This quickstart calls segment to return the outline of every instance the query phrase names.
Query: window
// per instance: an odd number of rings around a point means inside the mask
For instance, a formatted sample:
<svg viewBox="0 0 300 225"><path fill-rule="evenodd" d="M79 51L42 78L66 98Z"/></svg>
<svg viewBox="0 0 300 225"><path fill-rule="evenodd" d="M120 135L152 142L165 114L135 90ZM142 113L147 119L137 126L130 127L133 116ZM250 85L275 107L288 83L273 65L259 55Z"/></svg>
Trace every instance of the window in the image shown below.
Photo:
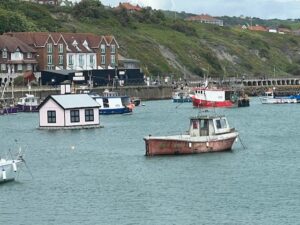
<svg viewBox="0 0 300 225"><path fill-rule="evenodd" d="M227 124L225 119L224 118L220 118L222 119L219 119L215 121L217 129L222 129L227 128Z"/></svg>
<svg viewBox="0 0 300 225"><path fill-rule="evenodd" d="M47 63L51 65L53 61L52 55L48 55L47 58Z"/></svg>
<svg viewBox="0 0 300 225"><path fill-rule="evenodd" d="M92 109L86 109L85 112L85 120L86 122L90 121L94 121L94 110Z"/></svg>
<svg viewBox="0 0 300 225"><path fill-rule="evenodd" d="M92 55L90 55L90 65L93 66L94 64L94 56Z"/></svg>
<svg viewBox="0 0 300 225"><path fill-rule="evenodd" d="M59 44L58 49L59 53L63 53L64 52L64 48L63 44Z"/></svg>
<svg viewBox="0 0 300 225"><path fill-rule="evenodd" d="M69 55L68 59L69 57L69 65L73 65L74 64L73 59L73 55Z"/></svg>
<svg viewBox="0 0 300 225"><path fill-rule="evenodd" d="M111 45L111 53L115 53L116 52L115 45Z"/></svg>
<svg viewBox="0 0 300 225"><path fill-rule="evenodd" d="M27 53L27 58L32 58L32 53L28 52L30 53Z"/></svg>
<svg viewBox="0 0 300 225"><path fill-rule="evenodd" d="M47 46L47 53L52 53L52 49L53 51L52 47L52 43L48 43Z"/></svg>
<svg viewBox="0 0 300 225"><path fill-rule="evenodd" d="M105 53L106 52L106 48L105 44L101 44L101 53Z"/></svg>
<svg viewBox="0 0 300 225"><path fill-rule="evenodd" d="M70 113L71 123L80 122L79 114L79 110L71 110Z"/></svg>
<svg viewBox="0 0 300 225"><path fill-rule="evenodd" d="M6 71L6 64L1 64L1 71Z"/></svg>
<svg viewBox="0 0 300 225"><path fill-rule="evenodd" d="M23 67L22 68L22 64L18 64L17 66L17 70L20 71L22 71Z"/></svg>
<svg viewBox="0 0 300 225"><path fill-rule="evenodd" d="M115 55L111 55L111 64L114 65L115 65Z"/></svg>
<svg viewBox="0 0 300 225"><path fill-rule="evenodd" d="M198 129L198 121L197 120L193 120L193 124L192 122L193 126L193 129Z"/></svg>
<svg viewBox="0 0 300 225"><path fill-rule="evenodd" d="M7 50L5 48L2 52L2 58L7 58Z"/></svg>
<svg viewBox="0 0 300 225"><path fill-rule="evenodd" d="M101 64L105 65L106 58L105 55L101 55Z"/></svg>
<svg viewBox="0 0 300 225"><path fill-rule="evenodd" d="M27 64L27 70L32 70L32 65L31 64Z"/></svg>
<svg viewBox="0 0 300 225"><path fill-rule="evenodd" d="M56 111L47 111L48 123L56 123Z"/></svg>
<svg viewBox="0 0 300 225"><path fill-rule="evenodd" d="M82 66L84 65L84 61L83 56L81 53L79 56L79 66L83 67Z"/></svg>
<svg viewBox="0 0 300 225"><path fill-rule="evenodd" d="M59 64L62 65L63 63L63 55L59 55Z"/></svg>

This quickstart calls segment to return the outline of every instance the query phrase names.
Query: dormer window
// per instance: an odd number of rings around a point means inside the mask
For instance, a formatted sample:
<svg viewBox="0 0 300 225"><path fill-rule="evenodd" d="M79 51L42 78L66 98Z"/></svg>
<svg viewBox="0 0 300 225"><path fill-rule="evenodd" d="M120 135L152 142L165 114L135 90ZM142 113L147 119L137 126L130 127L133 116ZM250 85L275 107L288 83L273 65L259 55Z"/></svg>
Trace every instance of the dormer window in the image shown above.
<svg viewBox="0 0 300 225"><path fill-rule="evenodd" d="M75 39L72 44L74 47L78 45L78 43Z"/></svg>
<svg viewBox="0 0 300 225"><path fill-rule="evenodd" d="M27 58L29 58L27 59L32 58L32 53L28 52L30 53L27 53Z"/></svg>
<svg viewBox="0 0 300 225"><path fill-rule="evenodd" d="M53 52L53 48L52 43L48 43L47 46L47 53L52 53Z"/></svg>
<svg viewBox="0 0 300 225"><path fill-rule="evenodd" d="M91 51L91 50L88 45L88 42L85 40L82 45L89 51Z"/></svg>
<svg viewBox="0 0 300 225"><path fill-rule="evenodd" d="M115 45L111 45L111 53L115 53L116 49L115 50Z"/></svg>
<svg viewBox="0 0 300 225"><path fill-rule="evenodd" d="M7 50L5 48L2 52L2 58L7 58Z"/></svg>

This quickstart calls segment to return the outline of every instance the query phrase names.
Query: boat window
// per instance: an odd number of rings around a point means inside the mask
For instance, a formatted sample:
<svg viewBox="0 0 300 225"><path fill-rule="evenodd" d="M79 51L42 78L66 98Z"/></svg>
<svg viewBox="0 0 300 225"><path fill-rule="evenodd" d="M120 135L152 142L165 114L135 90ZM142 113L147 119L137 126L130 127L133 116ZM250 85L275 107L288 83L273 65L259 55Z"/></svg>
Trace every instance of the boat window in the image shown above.
<svg viewBox="0 0 300 225"><path fill-rule="evenodd" d="M109 103L108 98L103 98L103 104L104 108L109 108Z"/></svg>
<svg viewBox="0 0 300 225"><path fill-rule="evenodd" d="M222 129L227 128L227 124L225 119L223 118L215 120L216 128L218 129Z"/></svg>
<svg viewBox="0 0 300 225"><path fill-rule="evenodd" d="M193 129L198 129L198 121L197 120L193 120Z"/></svg>
<svg viewBox="0 0 300 225"><path fill-rule="evenodd" d="M206 120L201 120L200 125L201 130L202 129L206 129L208 126L208 121Z"/></svg>

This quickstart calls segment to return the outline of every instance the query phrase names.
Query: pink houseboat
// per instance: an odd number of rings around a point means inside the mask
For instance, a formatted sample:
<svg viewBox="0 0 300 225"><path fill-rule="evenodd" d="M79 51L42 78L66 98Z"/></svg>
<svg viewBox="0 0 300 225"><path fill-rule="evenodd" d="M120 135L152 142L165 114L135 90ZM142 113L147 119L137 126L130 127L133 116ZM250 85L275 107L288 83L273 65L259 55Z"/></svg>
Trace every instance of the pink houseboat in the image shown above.
<svg viewBox="0 0 300 225"><path fill-rule="evenodd" d="M146 146L146 156L163 155L185 154L189 154L211 152L217 152L222 151L231 150L232 146L234 142L238 136L238 132L234 128L230 128L227 120L225 116L211 115L202 115L190 118L190 126L189 130L187 134L180 135L166 136L152 136L150 135L144 138Z"/></svg>

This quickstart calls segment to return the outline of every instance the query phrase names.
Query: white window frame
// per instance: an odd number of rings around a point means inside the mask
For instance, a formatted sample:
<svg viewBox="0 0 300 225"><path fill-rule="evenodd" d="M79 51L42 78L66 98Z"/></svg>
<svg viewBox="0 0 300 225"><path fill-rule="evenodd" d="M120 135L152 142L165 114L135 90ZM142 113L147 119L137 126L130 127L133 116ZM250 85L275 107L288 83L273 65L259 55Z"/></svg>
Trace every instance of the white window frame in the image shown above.
<svg viewBox="0 0 300 225"><path fill-rule="evenodd" d="M64 47L63 44L59 44L58 48L58 52L61 53L65 52L64 51Z"/></svg>
<svg viewBox="0 0 300 225"><path fill-rule="evenodd" d="M6 64L1 64L1 71L6 71Z"/></svg>
<svg viewBox="0 0 300 225"><path fill-rule="evenodd" d="M27 70L32 70L32 65L31 64L27 64Z"/></svg>
<svg viewBox="0 0 300 225"><path fill-rule="evenodd" d="M69 62L67 63L70 65L74 65L74 56L73 55L69 55L68 58Z"/></svg>
<svg viewBox="0 0 300 225"><path fill-rule="evenodd" d="M7 55L7 50L5 48L2 52L2 58L7 58L8 54Z"/></svg>
<svg viewBox="0 0 300 225"><path fill-rule="evenodd" d="M23 69L23 68L22 64L18 64L17 67L17 71L22 71Z"/></svg>
<svg viewBox="0 0 300 225"><path fill-rule="evenodd" d="M116 64L115 55L111 55L111 64L114 65Z"/></svg>
<svg viewBox="0 0 300 225"><path fill-rule="evenodd" d="M32 58L32 53L30 52L27 53L27 58Z"/></svg>
<svg viewBox="0 0 300 225"><path fill-rule="evenodd" d="M53 51L53 47L52 43L47 43L47 53L52 53Z"/></svg>
<svg viewBox="0 0 300 225"><path fill-rule="evenodd" d="M63 55L59 55L59 59L58 57L59 61L59 65L63 65L64 61Z"/></svg>
<svg viewBox="0 0 300 225"><path fill-rule="evenodd" d="M84 55L83 54L79 54L79 60L78 58L79 61L78 62L80 67L83 67L84 65Z"/></svg>
<svg viewBox="0 0 300 225"><path fill-rule="evenodd" d="M106 56L105 55L101 55L101 64L104 65L106 64Z"/></svg>
<svg viewBox="0 0 300 225"><path fill-rule="evenodd" d="M105 54L106 52L106 45L105 44L101 44L101 53Z"/></svg>
<svg viewBox="0 0 300 225"><path fill-rule="evenodd" d="M94 66L95 64L94 55L90 55L89 58L90 59L89 62L91 66Z"/></svg>
<svg viewBox="0 0 300 225"><path fill-rule="evenodd" d="M111 53L116 53L116 47L113 43L111 46Z"/></svg>
<svg viewBox="0 0 300 225"><path fill-rule="evenodd" d="M53 63L53 56L51 55L47 55L47 63L48 65L52 65Z"/></svg>

